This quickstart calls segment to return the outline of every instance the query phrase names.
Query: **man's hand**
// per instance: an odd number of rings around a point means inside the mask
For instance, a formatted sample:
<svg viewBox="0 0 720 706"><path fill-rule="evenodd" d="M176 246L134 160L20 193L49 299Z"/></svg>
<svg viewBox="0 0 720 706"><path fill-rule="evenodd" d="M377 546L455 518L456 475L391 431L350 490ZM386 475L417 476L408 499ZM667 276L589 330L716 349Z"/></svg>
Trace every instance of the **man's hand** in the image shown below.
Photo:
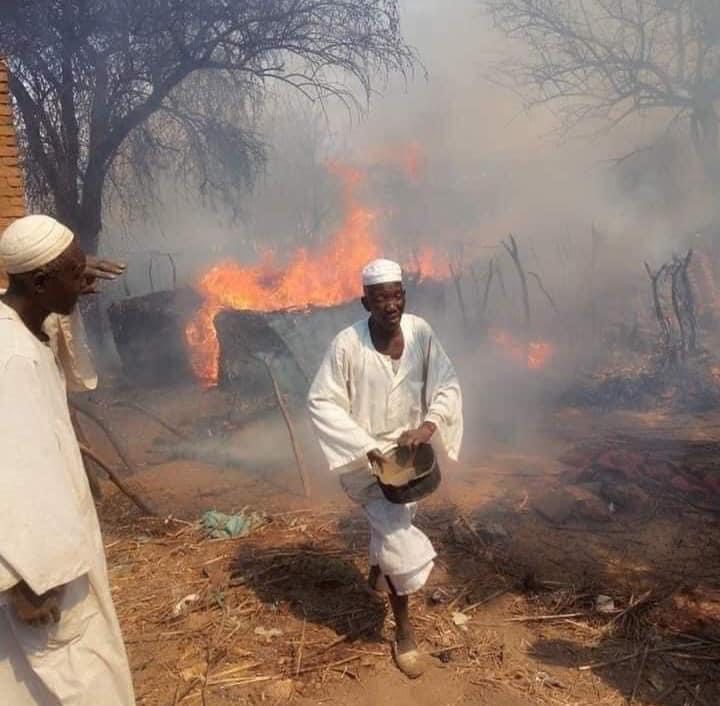
<svg viewBox="0 0 720 706"><path fill-rule="evenodd" d="M378 465L381 469L387 461L386 457L378 449L374 449L367 453L367 459L374 465Z"/></svg>
<svg viewBox="0 0 720 706"><path fill-rule="evenodd" d="M126 264L104 259L98 259L97 257L88 255L86 260L85 277L85 284L81 294L91 294L97 292L97 280L113 280L125 273L126 269Z"/></svg>
<svg viewBox="0 0 720 706"><path fill-rule="evenodd" d="M51 590L40 596L36 595L25 582L20 581L10 592L11 604L18 619L22 622L35 627L45 626L51 623L58 623L60 619L60 600L63 591L62 587Z"/></svg>
<svg viewBox="0 0 720 706"><path fill-rule="evenodd" d="M433 435L436 429L435 425L430 422L424 422L421 426L416 429L403 432L398 440L398 445L415 449L422 444L428 443Z"/></svg>

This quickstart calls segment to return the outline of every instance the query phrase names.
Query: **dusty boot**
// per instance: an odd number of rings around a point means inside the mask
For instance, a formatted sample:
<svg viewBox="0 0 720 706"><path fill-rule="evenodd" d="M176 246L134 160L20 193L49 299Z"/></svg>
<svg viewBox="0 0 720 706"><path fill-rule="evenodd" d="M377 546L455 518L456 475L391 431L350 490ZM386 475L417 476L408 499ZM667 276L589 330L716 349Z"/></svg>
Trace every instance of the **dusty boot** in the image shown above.
<svg viewBox="0 0 720 706"><path fill-rule="evenodd" d="M410 679L415 679L421 676L425 670L424 660L413 641L410 644L396 640L393 644L392 651L394 660L398 668Z"/></svg>
<svg viewBox="0 0 720 706"><path fill-rule="evenodd" d="M409 678L414 679L420 677L425 671L424 660L418 651L412 626L409 617L409 602L407 596L401 596L391 593L390 600L396 623L396 638L393 644L392 651L394 660L398 668Z"/></svg>

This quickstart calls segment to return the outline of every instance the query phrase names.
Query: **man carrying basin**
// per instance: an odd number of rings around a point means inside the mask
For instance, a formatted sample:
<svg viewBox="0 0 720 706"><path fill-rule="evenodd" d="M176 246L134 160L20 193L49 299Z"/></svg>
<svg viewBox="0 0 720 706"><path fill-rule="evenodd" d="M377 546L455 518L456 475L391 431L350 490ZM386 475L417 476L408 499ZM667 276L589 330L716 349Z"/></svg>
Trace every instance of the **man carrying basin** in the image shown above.
<svg viewBox="0 0 720 706"><path fill-rule="evenodd" d="M439 473L430 441L437 435L451 459L457 460L463 434L462 395L455 369L426 320L404 313L406 298L400 265L388 260L375 260L363 269L363 305L370 316L340 332L331 344L308 394L309 411L320 445L332 470L338 470L344 490L362 506L370 525L370 587L388 593L397 628L392 653L399 668L411 679L424 673L409 614L409 596L423 588L431 572L436 554L429 539L413 523L417 508L417 500L433 491L439 483Z"/></svg>

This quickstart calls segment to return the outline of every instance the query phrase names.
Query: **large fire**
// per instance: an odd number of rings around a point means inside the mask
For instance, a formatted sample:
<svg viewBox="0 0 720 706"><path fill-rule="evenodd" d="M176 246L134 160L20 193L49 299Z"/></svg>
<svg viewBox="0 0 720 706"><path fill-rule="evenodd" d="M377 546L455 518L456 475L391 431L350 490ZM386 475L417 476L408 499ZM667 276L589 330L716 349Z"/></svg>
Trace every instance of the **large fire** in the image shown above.
<svg viewBox="0 0 720 706"><path fill-rule="evenodd" d="M544 368L553 356L554 350L552 344L542 341L531 341L526 343L518 340L506 331L502 330L492 330L489 335L493 343L501 348L510 359L533 370L538 370Z"/></svg>
<svg viewBox="0 0 720 706"><path fill-rule="evenodd" d="M186 339L189 346L192 366L197 377L208 387L216 384L218 376L219 344L213 320L222 309L268 311L340 304L360 295L360 274L363 266L374 258L382 256L382 250L375 231L376 213L359 202L357 192L365 177L361 171L333 163L329 169L342 180L344 188L345 214L342 223L323 248L311 253L305 249L297 250L286 266L278 267L272 253L266 253L258 266L246 266L230 261L214 265L200 279L197 289L204 298L204 305L186 328ZM414 255L406 267L420 279L445 278L450 274L447 260L427 248Z"/></svg>

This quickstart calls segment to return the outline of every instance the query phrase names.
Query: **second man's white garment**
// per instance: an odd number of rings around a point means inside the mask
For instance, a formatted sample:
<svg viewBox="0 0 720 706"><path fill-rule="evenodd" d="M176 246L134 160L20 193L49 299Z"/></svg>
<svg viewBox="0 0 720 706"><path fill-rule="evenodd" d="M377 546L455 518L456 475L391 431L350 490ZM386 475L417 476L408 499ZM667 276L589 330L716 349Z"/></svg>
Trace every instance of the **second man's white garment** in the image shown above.
<svg viewBox="0 0 720 706"><path fill-rule="evenodd" d="M340 472L359 466L367 467L366 454L375 448L385 452L392 448L404 431L417 428L426 420L435 424L449 458L457 459L462 439L463 428L461 391L454 367L426 321L406 313L401 320L404 348L398 369L394 371L391 359L377 351L372 342L367 318L344 330L334 339L310 389L309 409L319 442L331 468ZM410 593L421 588L430 572L435 553L428 538L412 524L416 505L395 505L386 500L376 491L363 503L371 528L371 562L379 565L382 572L390 577L398 594ZM379 491L368 471L368 485Z"/></svg>
<svg viewBox="0 0 720 706"><path fill-rule="evenodd" d="M134 706L131 676L111 596L100 529L69 413L65 386L51 349L32 335L13 310L0 302L0 452L4 461L0 476L0 611L0 704L11 706ZM8 604L7 591L23 579L37 595L55 587L66 586L61 599L61 618L59 624L35 628L19 622Z"/></svg>

